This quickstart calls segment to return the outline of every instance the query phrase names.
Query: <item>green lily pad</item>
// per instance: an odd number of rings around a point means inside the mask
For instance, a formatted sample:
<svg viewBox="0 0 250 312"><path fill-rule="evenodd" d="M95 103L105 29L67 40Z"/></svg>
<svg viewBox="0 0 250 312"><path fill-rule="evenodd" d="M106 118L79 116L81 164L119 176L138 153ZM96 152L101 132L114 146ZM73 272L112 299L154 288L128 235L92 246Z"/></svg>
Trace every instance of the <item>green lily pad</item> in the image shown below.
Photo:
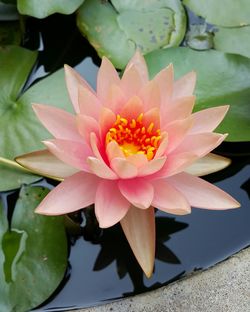
<svg viewBox="0 0 250 312"><path fill-rule="evenodd" d="M1 22L0 25L0 46L13 44L18 45L21 43L22 36L20 26L20 22L15 21L13 22Z"/></svg>
<svg viewBox="0 0 250 312"><path fill-rule="evenodd" d="M228 28L218 27L217 30L214 35L214 45L216 50L218 50L229 53L239 54L247 57L250 58L250 26L244 26L246 27Z"/></svg>
<svg viewBox="0 0 250 312"><path fill-rule="evenodd" d="M0 311L17 311L21 312L29 310L37 306L46 300L54 291L58 286L64 275L67 265L67 241L62 217L47 217L34 214L34 210L42 199L47 195L48 189L41 187L32 187L28 186L21 189L11 222L11 228L8 229L7 219L3 212L3 206L0 202L0 275L1 279L0 288Z"/></svg>
<svg viewBox="0 0 250 312"><path fill-rule="evenodd" d="M184 0L183 3L196 14L205 18L207 22L217 25L226 27L250 25L250 4L249 0L188 0Z"/></svg>
<svg viewBox="0 0 250 312"><path fill-rule="evenodd" d="M108 57L117 68L124 68L127 63L138 47L144 55L158 48L177 46L181 43L185 34L186 24L186 16L183 6L179 0L152 0L148 1L130 0L112 0L111 3L97 0L86 0L78 11L77 23L80 30L88 39L97 51L100 57L104 55Z"/></svg>
<svg viewBox="0 0 250 312"><path fill-rule="evenodd" d="M229 54L213 50L198 52L188 48L182 48L181 47L155 51L146 56L146 60L148 64L151 77L153 76L170 63L173 63L176 77L177 78L192 70L197 71L197 86L195 91L197 98L195 110L199 110L210 107L227 104L231 106L229 111L225 118L217 130L223 133L230 133L226 141L250 141L250 135L250 60L242 56Z"/></svg>
<svg viewBox="0 0 250 312"><path fill-rule="evenodd" d="M11 46L0 49L0 86L1 90L0 97L0 116L1 120L0 127L1 136L0 145L0 157L12 160L19 155L43 148L41 141L51 136L40 123L33 112L31 105L32 102L48 103L69 110L71 106L66 89L63 70L60 70L52 75L40 81L27 90L24 94L20 95L23 86L36 60L37 52L32 52L23 48L14 46ZM5 186L19 186L24 182L31 182L39 179L39 176L30 176L26 173L18 172L15 183L13 182L15 170L6 175L7 168L0 166L0 177L4 177L4 179L0 178L0 190L6 190Z"/></svg>
<svg viewBox="0 0 250 312"><path fill-rule="evenodd" d="M21 14L26 15L32 16L38 18L44 18L54 13L69 14L70 14L77 10L80 5L85 1L83 0L49 0L17 0L17 6L18 10Z"/></svg>

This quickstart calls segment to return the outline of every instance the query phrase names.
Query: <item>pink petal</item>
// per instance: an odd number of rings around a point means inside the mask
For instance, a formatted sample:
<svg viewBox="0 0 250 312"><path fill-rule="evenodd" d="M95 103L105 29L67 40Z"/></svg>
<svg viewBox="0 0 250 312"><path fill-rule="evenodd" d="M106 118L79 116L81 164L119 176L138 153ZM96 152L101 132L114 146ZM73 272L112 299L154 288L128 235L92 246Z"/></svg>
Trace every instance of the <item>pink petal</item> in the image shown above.
<svg viewBox="0 0 250 312"><path fill-rule="evenodd" d="M168 145L165 153L169 153L173 151L183 140L186 136L193 124L193 121L192 116L182 120L177 120L173 122L168 124L167 126L163 126L162 130L166 131L168 134Z"/></svg>
<svg viewBox="0 0 250 312"><path fill-rule="evenodd" d="M48 194L40 204L35 211L37 213L47 215L60 215L69 213L73 212L90 205L94 203L96 190L98 183L99 179L91 174L80 172L67 178L62 182Z"/></svg>
<svg viewBox="0 0 250 312"><path fill-rule="evenodd" d="M167 102L170 101L173 91L173 87L174 77L173 66L171 63L168 67L162 70L155 76L153 80L158 84L160 91L161 97L161 101L163 105Z"/></svg>
<svg viewBox="0 0 250 312"><path fill-rule="evenodd" d="M78 99L80 114L86 115L92 117L97 120L99 120L100 111L101 109L101 105L99 99L96 97L97 96L83 86L79 86L78 93Z"/></svg>
<svg viewBox="0 0 250 312"><path fill-rule="evenodd" d="M191 206L208 209L218 210L223 209L227 209L240 207L240 204L228 194L223 191L217 187L199 178L183 172L168 179L168 181L186 197Z"/></svg>
<svg viewBox="0 0 250 312"><path fill-rule="evenodd" d="M192 165L187 168L186 168L185 172L197 176L202 176L210 174L221 170L227 167L231 164L231 159L218 155L211 153L210 153L195 161Z"/></svg>
<svg viewBox="0 0 250 312"><path fill-rule="evenodd" d="M106 181L104 180L99 183L96 194L95 201L95 213L100 227L103 228L111 227L120 221L126 214L130 206L130 204L121 194L115 181Z"/></svg>
<svg viewBox="0 0 250 312"><path fill-rule="evenodd" d="M143 117L143 122L145 126L146 127L148 127L153 121L154 125L154 130L159 129L160 127L160 113L159 108L157 108L155 107L146 112Z"/></svg>
<svg viewBox="0 0 250 312"><path fill-rule="evenodd" d="M125 72L128 71L131 66L135 66L138 72L141 76L141 81L142 79L143 83L147 83L149 79L148 76L148 71L146 63L144 58L141 53L140 53L138 49L127 65L125 69Z"/></svg>
<svg viewBox="0 0 250 312"><path fill-rule="evenodd" d="M100 120L99 122L100 126L100 133L102 140L105 140L106 135L108 131L114 124L116 120L116 116L115 115L111 110L107 108L103 108L101 111Z"/></svg>
<svg viewBox="0 0 250 312"><path fill-rule="evenodd" d="M119 85L120 83L120 79L116 70L110 61L105 57L104 58L103 56L102 61L100 68L98 72L97 81L97 93L99 98L103 101L105 101L107 97L111 85Z"/></svg>
<svg viewBox="0 0 250 312"><path fill-rule="evenodd" d="M147 163L147 164L140 168L139 167L138 176L145 176L153 174L157 172L162 169L166 161L167 157L165 155L164 157L156 158L155 158Z"/></svg>
<svg viewBox="0 0 250 312"><path fill-rule="evenodd" d="M108 157L109 161L110 161L114 158L118 157L121 158L125 158L124 154L120 148L117 142L116 141L112 141L108 143L106 147L106 153Z"/></svg>
<svg viewBox="0 0 250 312"><path fill-rule="evenodd" d="M81 112L80 111L78 103L78 88L81 84L83 86L90 91L90 92L95 93L91 87L89 85L74 69L67 65L64 66L65 71L65 75L66 83L69 95L72 103L76 112L77 113Z"/></svg>
<svg viewBox="0 0 250 312"><path fill-rule="evenodd" d="M138 168L139 168L147 164L148 162L147 156L144 154L134 154L132 155L131 155L126 158L128 162L129 162Z"/></svg>
<svg viewBox="0 0 250 312"><path fill-rule="evenodd" d="M126 101L125 98L125 96L122 90L119 86L115 85L111 85L111 86L107 95L104 105L106 107L112 111L116 114L118 114L121 109L124 105Z"/></svg>
<svg viewBox="0 0 250 312"><path fill-rule="evenodd" d="M155 157L156 158L158 158L165 154L168 144L168 135L166 134L165 133L160 144L156 152Z"/></svg>
<svg viewBox="0 0 250 312"><path fill-rule="evenodd" d="M154 263L155 251L155 227L154 208L150 207L149 209L143 210L137 208L132 206L129 210L126 215L121 221L121 225L125 235L134 254L136 258L142 269L148 278L152 275Z"/></svg>
<svg viewBox="0 0 250 312"><path fill-rule="evenodd" d="M195 97L193 96L189 96L187 97L186 97L175 99L171 102L170 101L169 105L162 106L161 111L161 125L165 125L176 120L181 120L185 119L191 115L195 101Z"/></svg>
<svg viewBox="0 0 250 312"><path fill-rule="evenodd" d="M121 87L127 99L131 98L132 96L137 95L141 88L143 87L144 83L141 77L141 75L135 65L132 64L124 73L121 80Z"/></svg>
<svg viewBox="0 0 250 312"><path fill-rule="evenodd" d="M120 178L124 179L128 179L136 177L138 173L137 167L125 159L123 158L113 158L111 161L110 165L111 167L116 173Z"/></svg>
<svg viewBox="0 0 250 312"><path fill-rule="evenodd" d="M222 106L211 108L206 109L195 113L192 115L194 119L194 123L192 128L190 129L189 134L203 133L208 132L212 132L219 124L223 119L228 111L229 107L228 105L224 105L226 106Z"/></svg>
<svg viewBox="0 0 250 312"><path fill-rule="evenodd" d="M38 104L33 104L33 109L41 122L44 126L55 138L76 141L82 141L81 137L77 130L75 116L61 109L60 109L46 105Z"/></svg>
<svg viewBox="0 0 250 312"><path fill-rule="evenodd" d="M191 152L195 154L199 157L202 157L220 145L227 135L225 135L214 133L204 133L200 134L195 134L186 136L184 140L182 142L178 147L179 148L175 149L173 153L178 153Z"/></svg>
<svg viewBox="0 0 250 312"><path fill-rule="evenodd" d="M138 96L134 96L129 99L129 100L124 106L120 112L121 117L126 118L130 120L134 118L135 120L144 110L142 101Z"/></svg>
<svg viewBox="0 0 250 312"><path fill-rule="evenodd" d="M96 136L99 135L99 125L97 121L93 118L85 115L77 115L76 117L76 121L78 129L79 132L83 139L89 144L90 144L90 135L92 132L96 134Z"/></svg>
<svg viewBox="0 0 250 312"><path fill-rule="evenodd" d="M150 81L141 89L139 93L139 97L143 100L144 108L144 110L148 110L155 107L160 108L161 104L161 95L159 87L157 83L153 80L151 81Z"/></svg>
<svg viewBox="0 0 250 312"><path fill-rule="evenodd" d="M113 180L118 179L117 175L113 172L113 170L108 167L104 161L101 161L101 160L94 157L88 157L87 161L90 169L91 169L92 173L93 173L99 177L105 179Z"/></svg>
<svg viewBox="0 0 250 312"><path fill-rule="evenodd" d="M196 160L197 160L197 156L193 153L189 152L186 153L174 154L169 154L165 163L162 169L159 171L155 173L154 178L165 177L167 177L178 173L184 170L189 166Z"/></svg>
<svg viewBox="0 0 250 312"><path fill-rule="evenodd" d="M43 142L51 153L53 154L59 159L69 165L80 170L87 171L89 171L89 168L86 162L88 157L93 154L92 153L92 152L87 144L83 142L81 142L83 143L64 140L56 139L44 141Z"/></svg>
<svg viewBox="0 0 250 312"><path fill-rule="evenodd" d="M139 208L144 209L149 208L152 202L154 194L154 191L152 186L149 182L145 181L142 179L133 179L129 180L120 180L118 184L120 190L122 194L130 203Z"/></svg>
<svg viewBox="0 0 250 312"><path fill-rule="evenodd" d="M179 80L175 81L174 85L173 96L175 98L183 97L192 95L193 94L196 82L196 74L193 70L192 72L190 72L184 76L182 76Z"/></svg>
<svg viewBox="0 0 250 312"><path fill-rule="evenodd" d="M90 143L92 150L93 153L96 158L106 163L108 163L108 161L106 153L103 147L100 142L100 141L94 132L91 132L90 135Z"/></svg>
<svg viewBox="0 0 250 312"><path fill-rule="evenodd" d="M47 150L41 150L19 156L15 159L17 163L33 172L43 176L49 177L53 179L62 180L67 177L72 175L78 171L74 168L68 165L61 161L57 158L51 153Z"/></svg>
<svg viewBox="0 0 250 312"><path fill-rule="evenodd" d="M191 208L185 197L175 188L168 183L167 180L160 179L152 182L154 189L154 198L152 204L154 207L158 208L163 211L173 214L179 215L183 215L187 214L191 212Z"/></svg>

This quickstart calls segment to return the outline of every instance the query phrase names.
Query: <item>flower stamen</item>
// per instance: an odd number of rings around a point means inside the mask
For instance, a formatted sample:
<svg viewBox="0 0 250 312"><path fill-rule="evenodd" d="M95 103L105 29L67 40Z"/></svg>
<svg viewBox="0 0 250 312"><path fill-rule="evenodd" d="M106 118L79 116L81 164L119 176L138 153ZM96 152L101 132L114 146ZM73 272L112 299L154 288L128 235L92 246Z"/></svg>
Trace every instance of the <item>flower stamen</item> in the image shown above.
<svg viewBox="0 0 250 312"><path fill-rule="evenodd" d="M135 154L145 154L149 160L153 159L158 148L160 144L162 138L160 129L154 129L155 125L153 121L146 127L143 123L143 113L140 113L137 118L128 119L120 116L119 113L116 117L116 120L113 126L109 130L106 135L106 145L112 141L116 141L126 157Z"/></svg>

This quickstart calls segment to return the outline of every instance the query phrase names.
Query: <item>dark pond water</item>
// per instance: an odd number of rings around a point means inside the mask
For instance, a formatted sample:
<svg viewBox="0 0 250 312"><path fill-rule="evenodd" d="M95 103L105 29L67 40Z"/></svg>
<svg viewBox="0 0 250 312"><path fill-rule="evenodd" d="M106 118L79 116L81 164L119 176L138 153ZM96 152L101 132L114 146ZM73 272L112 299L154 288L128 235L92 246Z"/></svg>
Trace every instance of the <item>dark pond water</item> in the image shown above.
<svg viewBox="0 0 250 312"><path fill-rule="evenodd" d="M133 256L119 226L114 227L101 232L94 225L82 223L82 235L76 237L70 236L71 245L68 271L64 280L54 295L43 305L35 311L55 311L90 306L111 300L139 293L159 287L179 278L189 272L208 267L228 257L238 251L250 245L250 203L249 199L250 181L250 162L248 157L250 150L249 144L233 144L225 143L217 152L233 157L233 162L231 166L217 174L210 175L205 179L214 183L235 197L243 205L240 209L225 211L208 211L194 208L191 215L173 218L172 216L158 211L156 216L157 232L157 249L154 273L151 279L146 279ZM39 61L26 87L33 83L37 79L61 67L65 62L74 67L94 86L99 60L95 52L76 30L73 16L65 17L54 16L43 21L28 20L27 40L25 42L26 47L40 50Z"/></svg>

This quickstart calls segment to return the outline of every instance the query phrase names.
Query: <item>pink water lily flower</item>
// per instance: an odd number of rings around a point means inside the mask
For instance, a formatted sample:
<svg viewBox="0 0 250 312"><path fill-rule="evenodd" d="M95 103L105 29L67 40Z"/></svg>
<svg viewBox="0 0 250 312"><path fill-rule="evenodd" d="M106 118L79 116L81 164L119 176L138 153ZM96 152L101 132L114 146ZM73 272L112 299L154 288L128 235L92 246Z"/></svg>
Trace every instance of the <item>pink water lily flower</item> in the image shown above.
<svg viewBox="0 0 250 312"><path fill-rule="evenodd" d="M104 57L97 78L97 91L93 90L85 80L69 66L65 66L66 82L70 98L74 107L75 115L47 105L34 104L33 108L38 118L54 137L54 139L43 141L48 149L17 158L19 163L35 171L64 179L60 184L49 193L36 210L37 213L48 215L61 215L81 209L94 203L96 216L101 228L110 227L119 222L138 261L147 276L152 274L155 252L155 230L154 207L171 214L182 215L191 213L191 206L208 209L226 209L239 207L239 203L219 188L189 173L199 159L205 156L225 139L226 135L212 132L221 121L228 110L228 106L221 106L200 111L192 114L195 98L193 94L196 77L194 71L174 82L172 64L159 72L153 79L149 81L147 67L143 58L138 51L127 66L121 79L110 61Z"/></svg>

